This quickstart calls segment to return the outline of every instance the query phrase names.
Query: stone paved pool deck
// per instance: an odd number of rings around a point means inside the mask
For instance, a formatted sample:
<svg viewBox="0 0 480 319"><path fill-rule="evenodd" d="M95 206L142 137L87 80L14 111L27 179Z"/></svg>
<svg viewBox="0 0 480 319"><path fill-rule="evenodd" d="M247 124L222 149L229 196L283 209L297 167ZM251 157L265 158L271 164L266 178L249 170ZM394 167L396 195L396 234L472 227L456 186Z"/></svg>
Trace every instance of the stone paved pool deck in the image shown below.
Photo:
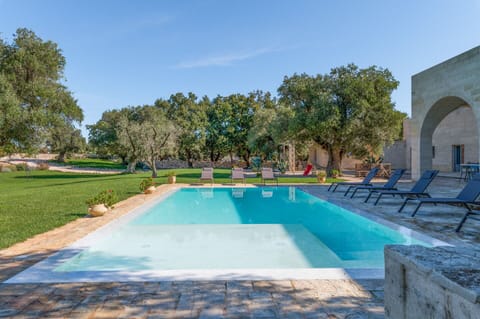
<svg viewBox="0 0 480 319"><path fill-rule="evenodd" d="M23 318L330 318L383 318L383 280L298 280L276 281L232 281L185 281L133 283L129 282L107 283L8 284L0 284L0 317ZM459 235L454 230L464 212L462 208L450 206L425 206L414 219L406 213L397 213L399 199L387 199L377 206L363 203L363 196L351 200L343 197L343 192L327 193L327 186L301 186L305 191L336 203L340 203L347 208L352 207L455 245L480 245L480 221L468 219ZM117 204L114 210L99 218L83 218L0 251L0 282L5 280L124 214L172 189L173 185L161 185L153 195L138 195ZM465 183L456 179L437 178L430 187L432 196L447 196L454 197ZM411 183L402 181L399 188L406 189L411 188ZM411 211L411 206L405 212Z"/></svg>

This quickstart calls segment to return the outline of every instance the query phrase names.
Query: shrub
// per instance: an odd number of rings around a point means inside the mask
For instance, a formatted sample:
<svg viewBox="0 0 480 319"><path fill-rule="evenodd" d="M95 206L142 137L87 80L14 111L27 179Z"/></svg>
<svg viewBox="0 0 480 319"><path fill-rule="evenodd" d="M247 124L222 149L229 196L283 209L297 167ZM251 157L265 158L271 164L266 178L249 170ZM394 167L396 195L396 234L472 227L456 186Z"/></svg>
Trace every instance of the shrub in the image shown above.
<svg viewBox="0 0 480 319"><path fill-rule="evenodd" d="M144 191L151 186L155 186L155 181L150 177L143 179L139 187L142 192Z"/></svg>
<svg viewBox="0 0 480 319"><path fill-rule="evenodd" d="M48 170L49 168L49 164L45 162L42 162L38 164L37 167L40 170Z"/></svg>
<svg viewBox="0 0 480 319"><path fill-rule="evenodd" d="M167 172L166 176L171 177L172 176L176 176L176 172L174 171L171 171Z"/></svg>
<svg viewBox="0 0 480 319"><path fill-rule="evenodd" d="M15 165L17 171L26 171L27 169L27 164L25 163L20 163Z"/></svg>
<svg viewBox="0 0 480 319"><path fill-rule="evenodd" d="M279 160L276 165L278 169L279 169L282 174L283 174L287 171L288 167L288 162L284 160Z"/></svg>
<svg viewBox="0 0 480 319"><path fill-rule="evenodd" d="M340 171L336 169L332 169L331 172L331 176L334 177L338 177L340 175Z"/></svg>
<svg viewBox="0 0 480 319"><path fill-rule="evenodd" d="M113 208L113 204L117 202L118 198L116 194L113 190L105 190L90 198L86 200L86 204L91 207L91 206L99 204L104 204L109 208Z"/></svg>
<svg viewBox="0 0 480 319"><path fill-rule="evenodd" d="M326 172L322 170L321 170L317 172L317 177L321 178L326 177Z"/></svg>
<svg viewBox="0 0 480 319"><path fill-rule="evenodd" d="M262 159L259 157L253 157L251 160L251 164L253 169L257 172L259 172L261 168L262 164Z"/></svg>

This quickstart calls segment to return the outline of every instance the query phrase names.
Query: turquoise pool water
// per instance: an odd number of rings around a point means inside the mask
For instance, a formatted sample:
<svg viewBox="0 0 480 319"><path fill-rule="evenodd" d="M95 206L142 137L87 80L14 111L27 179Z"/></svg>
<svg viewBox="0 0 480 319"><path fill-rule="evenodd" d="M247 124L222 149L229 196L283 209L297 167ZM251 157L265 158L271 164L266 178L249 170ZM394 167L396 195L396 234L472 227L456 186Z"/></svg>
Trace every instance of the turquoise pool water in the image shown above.
<svg viewBox="0 0 480 319"><path fill-rule="evenodd" d="M272 188L185 188L174 193L126 224L105 236L90 247L58 267L55 271L92 271L196 269L258 269L325 268L383 268L383 247L387 244L412 244L429 245L313 196L293 187Z"/></svg>

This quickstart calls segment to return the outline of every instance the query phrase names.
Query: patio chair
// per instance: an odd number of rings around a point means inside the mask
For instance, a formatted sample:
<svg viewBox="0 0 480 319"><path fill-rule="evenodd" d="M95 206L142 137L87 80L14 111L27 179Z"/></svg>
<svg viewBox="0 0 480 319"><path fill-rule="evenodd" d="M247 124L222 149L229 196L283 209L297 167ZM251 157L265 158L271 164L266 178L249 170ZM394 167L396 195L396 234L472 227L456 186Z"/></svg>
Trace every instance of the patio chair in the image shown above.
<svg viewBox="0 0 480 319"><path fill-rule="evenodd" d="M213 168L203 168L201 174L200 181L204 181L209 180L212 184L214 183Z"/></svg>
<svg viewBox="0 0 480 319"><path fill-rule="evenodd" d="M379 169L378 167L373 167L370 171L365 177L362 182L343 182L333 183L329 186L328 191L333 187L333 191L331 192L335 192L338 187L339 186L372 186L371 181L376 175L378 173ZM350 187L349 187L345 193L345 197L346 195L350 189Z"/></svg>
<svg viewBox="0 0 480 319"><path fill-rule="evenodd" d="M398 195L402 198L406 197L408 198L412 197L416 198L425 197L431 197L429 193L426 192L426 190L430 184L439 172L438 170L426 170L422 175L418 181L414 184L411 190L372 190L371 193L379 193L374 205L377 205L383 195L389 195L394 196ZM405 201L397 212L401 212L405 205L407 201Z"/></svg>
<svg viewBox="0 0 480 319"><path fill-rule="evenodd" d="M393 171L388 180L384 185L380 186L350 186L348 190L345 192L345 196L347 194L350 189L351 188L355 188L354 189L350 197L353 198L358 191L361 190L366 190L370 192L365 200L365 202L367 202L371 195L373 190L398 190L395 186L400 179L403 175L406 170L404 169L397 169Z"/></svg>
<svg viewBox="0 0 480 319"><path fill-rule="evenodd" d="M480 204L479 202L475 202L480 194L480 174L475 174L458 195L454 198L447 198L443 197L433 198L408 198L405 200L412 200L414 199L418 201L418 203L415 209L411 215L413 217L415 216L422 205L427 203L434 204L459 204L464 206L467 210L467 212L457 227L456 231L458 232L461 228L467 217L472 214L479 214L472 211L472 209L469 204Z"/></svg>
<svg viewBox="0 0 480 319"><path fill-rule="evenodd" d="M275 176L273 171L272 168L262 168L261 173L261 179L264 185L265 185L267 180L272 180L276 182L276 183L278 187L278 178Z"/></svg>
<svg viewBox="0 0 480 319"><path fill-rule="evenodd" d="M232 169L231 178L231 182L234 183L234 180L242 180L243 184L245 184L245 177L243 168L234 168Z"/></svg>

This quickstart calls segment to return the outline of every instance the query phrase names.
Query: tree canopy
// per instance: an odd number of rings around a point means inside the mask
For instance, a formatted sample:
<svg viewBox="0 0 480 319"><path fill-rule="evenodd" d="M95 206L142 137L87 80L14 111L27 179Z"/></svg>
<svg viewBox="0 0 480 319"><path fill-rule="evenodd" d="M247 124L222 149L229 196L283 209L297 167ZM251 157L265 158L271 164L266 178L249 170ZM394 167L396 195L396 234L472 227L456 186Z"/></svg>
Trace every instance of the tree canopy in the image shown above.
<svg viewBox="0 0 480 319"><path fill-rule="evenodd" d="M300 141L313 140L327 150L329 157L327 168L328 173L333 169L340 170L343 157L348 153L358 157L379 153L384 145L390 143L399 136L403 119L406 115L394 109L394 104L391 100L391 92L398 87L398 82L388 70L373 66L362 70L353 64L332 69L329 74L312 76L303 74L286 77L278 90L280 97L280 102L292 108L294 115L288 129Z"/></svg>
<svg viewBox="0 0 480 319"><path fill-rule="evenodd" d="M36 152L40 146L45 145L47 139L54 140L53 135L57 134L59 129L69 127L72 132L83 119L83 112L77 103L72 94L62 82L64 78L63 74L66 61L57 45L50 41L44 41L28 29L18 29L14 35L13 42L9 44L0 39L0 106L4 118L0 121L1 143L0 148L2 153L25 152ZM66 147L58 140L54 143L60 149ZM82 139L75 139L80 143Z"/></svg>

